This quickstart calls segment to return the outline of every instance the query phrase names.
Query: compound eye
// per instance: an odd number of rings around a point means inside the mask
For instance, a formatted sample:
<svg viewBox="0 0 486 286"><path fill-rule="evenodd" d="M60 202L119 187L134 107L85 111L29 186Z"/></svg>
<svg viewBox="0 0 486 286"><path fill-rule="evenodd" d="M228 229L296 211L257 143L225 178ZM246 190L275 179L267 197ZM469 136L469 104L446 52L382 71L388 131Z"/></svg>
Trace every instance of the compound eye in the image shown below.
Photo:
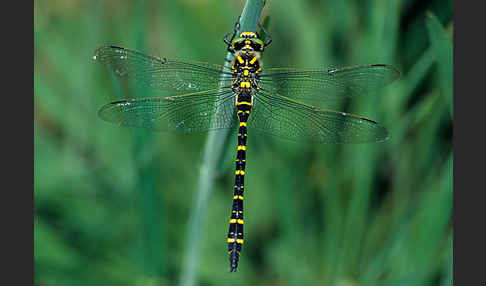
<svg viewBox="0 0 486 286"><path fill-rule="evenodd" d="M262 50L263 46L263 45L258 43L252 42L250 46L256 51L258 51Z"/></svg>
<svg viewBox="0 0 486 286"><path fill-rule="evenodd" d="M263 50L264 45L263 41L257 38L253 39L252 38L252 43L251 45L254 50L259 51Z"/></svg>

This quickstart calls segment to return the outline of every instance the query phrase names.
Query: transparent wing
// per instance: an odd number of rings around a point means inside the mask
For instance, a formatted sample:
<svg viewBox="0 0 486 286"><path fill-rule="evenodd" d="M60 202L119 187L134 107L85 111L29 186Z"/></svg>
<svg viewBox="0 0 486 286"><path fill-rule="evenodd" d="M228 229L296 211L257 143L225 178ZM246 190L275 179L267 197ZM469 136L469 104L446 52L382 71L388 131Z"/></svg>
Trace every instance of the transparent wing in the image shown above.
<svg viewBox="0 0 486 286"><path fill-rule="evenodd" d="M321 143L366 143L386 140L388 136L386 129L374 121L358 116L346 113L327 110L321 110L315 107L297 102L279 95L260 92L255 97L254 106L249 118L248 127L249 132L255 131L259 133L272 135L296 141L305 141Z"/></svg>
<svg viewBox="0 0 486 286"><path fill-rule="evenodd" d="M398 70L389 65L376 64L372 65L368 65L325 70L323 69L303 69L281 68L274 68L264 69L260 77L260 88L270 93L284 96L310 102L320 101L325 102L338 102L347 97L351 97L375 90L378 90L398 78L399 74Z"/></svg>
<svg viewBox="0 0 486 286"><path fill-rule="evenodd" d="M114 102L104 105L98 112L100 118L104 120L118 125L151 129L165 131L173 131L185 133L199 132L217 129L232 128L236 122L237 119L234 107L234 95L228 91L221 92L211 91L161 98L128 99Z"/></svg>
<svg viewBox="0 0 486 286"><path fill-rule="evenodd" d="M137 51L115 46L105 46L96 50L93 58L109 67L118 77L129 77L141 82L151 87L166 91L174 91L178 93L185 93L215 89L220 86L221 76L224 73L228 75L228 79L221 84L230 86L231 82L231 74L225 66L201 62L182 60L174 60L146 55Z"/></svg>

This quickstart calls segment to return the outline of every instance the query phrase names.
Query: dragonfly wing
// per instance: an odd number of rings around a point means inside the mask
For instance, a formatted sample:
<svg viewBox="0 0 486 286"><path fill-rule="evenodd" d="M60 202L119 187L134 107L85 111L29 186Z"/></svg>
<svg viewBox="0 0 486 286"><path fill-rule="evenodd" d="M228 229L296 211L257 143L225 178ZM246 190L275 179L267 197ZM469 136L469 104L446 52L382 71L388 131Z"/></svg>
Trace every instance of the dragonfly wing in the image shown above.
<svg viewBox="0 0 486 286"><path fill-rule="evenodd" d="M201 91L214 89L219 87L222 74L226 73L228 76L226 81L223 81L223 85L231 85L231 74L225 66L201 62L182 60L174 60L146 55L137 51L115 46L106 46L96 50L93 58L109 67L118 77L123 77L132 78L148 86L165 91L174 91L178 93L183 93Z"/></svg>
<svg viewBox="0 0 486 286"><path fill-rule="evenodd" d="M265 72L260 75L260 88L270 93L276 93L290 98L294 98L312 103L317 101L333 103L338 103L346 97L351 97L379 89L390 83L399 77L399 72L393 67L389 65L375 64L335 69L305 69L275 68L265 69Z"/></svg>
<svg viewBox="0 0 486 286"><path fill-rule="evenodd" d="M374 121L358 116L347 113L325 110L321 110L315 107L297 102L279 95L260 92L255 97L255 103L248 123L249 129L257 132L276 136L296 141L305 141L321 143L365 143L382 141L388 138L386 129Z"/></svg>
<svg viewBox="0 0 486 286"><path fill-rule="evenodd" d="M199 132L217 129L232 128L236 122L237 118L235 114L234 103L234 96L230 91L218 92L208 92L203 93L182 95L163 98L153 98L131 99L117 101L104 105L99 111L99 116L104 120L118 125L151 129L165 131L173 131L185 133Z"/></svg>

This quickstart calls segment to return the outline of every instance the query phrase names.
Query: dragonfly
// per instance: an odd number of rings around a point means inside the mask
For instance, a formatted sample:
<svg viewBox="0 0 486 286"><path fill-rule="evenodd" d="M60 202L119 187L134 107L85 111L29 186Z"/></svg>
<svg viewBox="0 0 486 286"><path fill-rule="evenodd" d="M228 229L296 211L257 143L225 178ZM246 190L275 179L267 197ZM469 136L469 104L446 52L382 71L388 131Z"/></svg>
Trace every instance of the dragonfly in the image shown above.
<svg viewBox="0 0 486 286"><path fill-rule="evenodd" d="M129 78L161 92L160 97L122 99L102 106L98 113L100 118L115 125L188 133L234 128L238 130L235 178L233 197L227 240L230 266L230 271L236 273L244 240L243 217L244 184L248 131L261 134L272 135L289 140L322 143L367 143L385 141L388 137L387 130L379 123L361 116L315 107L314 102L327 103L353 97L382 88L400 77L398 70L391 65L375 64L338 68L262 68L261 53L273 40L264 28L259 25L265 34L265 41L255 32L241 30L238 21L233 30L226 34L223 40L232 56L231 66L188 60L162 58L148 55L138 51L116 46L105 46L96 50L93 58L106 66L119 78Z"/></svg>

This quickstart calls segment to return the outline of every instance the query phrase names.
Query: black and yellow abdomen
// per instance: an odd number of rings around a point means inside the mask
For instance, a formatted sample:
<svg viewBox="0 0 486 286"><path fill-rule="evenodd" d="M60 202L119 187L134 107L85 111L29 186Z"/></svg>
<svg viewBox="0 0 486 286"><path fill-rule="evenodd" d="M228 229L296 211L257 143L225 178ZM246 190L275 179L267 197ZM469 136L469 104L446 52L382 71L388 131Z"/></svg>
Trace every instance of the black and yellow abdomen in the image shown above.
<svg viewBox="0 0 486 286"><path fill-rule="evenodd" d="M247 122L252 108L252 97L250 93L245 90L236 97L236 104L237 115L239 119L238 140L236 162L235 181L234 186L232 210L229 223L230 223L227 240L230 264L230 271L235 272L237 268L240 254L244 239L244 233L243 229L244 221L243 211L244 189L244 181L246 161L247 126Z"/></svg>

